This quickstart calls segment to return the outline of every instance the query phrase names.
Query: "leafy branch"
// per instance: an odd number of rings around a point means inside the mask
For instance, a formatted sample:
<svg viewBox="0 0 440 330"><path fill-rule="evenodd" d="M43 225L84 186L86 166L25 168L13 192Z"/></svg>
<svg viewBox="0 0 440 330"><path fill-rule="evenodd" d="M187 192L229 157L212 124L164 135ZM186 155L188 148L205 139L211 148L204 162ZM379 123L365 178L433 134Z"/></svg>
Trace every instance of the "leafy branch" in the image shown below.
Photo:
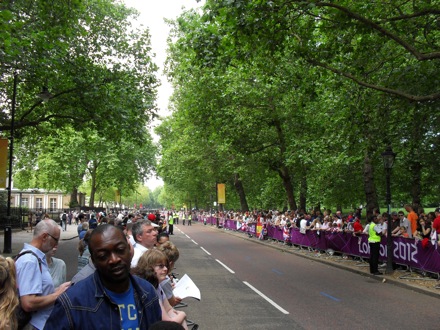
<svg viewBox="0 0 440 330"><path fill-rule="evenodd" d="M373 84L365 82L365 81L351 74L335 68L322 62L310 58L306 60L311 64L324 68L334 73L345 77L353 81L362 86L375 90L400 97L408 100L414 102L423 102L432 101L440 99L440 92L432 94L419 96L406 93L402 91Z"/></svg>
<svg viewBox="0 0 440 330"><path fill-rule="evenodd" d="M381 34L392 40L393 40L404 48L410 53L418 60L421 61L437 59L440 59L440 52L436 52L424 53L420 52L414 47L410 44L405 41L401 38L378 24L369 19L354 12L345 7L333 3L321 2L314 2L314 5L318 7L327 7L334 8L346 14L347 16L352 18L377 31Z"/></svg>

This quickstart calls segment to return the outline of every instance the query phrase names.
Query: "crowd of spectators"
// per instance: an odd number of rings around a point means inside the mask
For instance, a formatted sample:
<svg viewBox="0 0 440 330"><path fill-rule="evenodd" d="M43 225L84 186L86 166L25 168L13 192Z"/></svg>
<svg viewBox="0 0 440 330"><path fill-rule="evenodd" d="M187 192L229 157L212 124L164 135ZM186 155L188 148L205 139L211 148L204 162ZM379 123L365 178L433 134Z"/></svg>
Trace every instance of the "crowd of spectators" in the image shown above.
<svg viewBox="0 0 440 330"><path fill-rule="evenodd" d="M32 318L23 324L24 329L38 329L79 328L88 325L97 328L113 328L120 318L121 325L116 328L132 327L146 329L158 320L167 321L158 323L154 328L170 326L171 321L183 329L197 329L198 325L186 319L186 313L175 309L175 305L184 305L180 298L173 295L173 290L175 277L172 271L179 256L179 250L169 239L169 220L178 218L190 221L190 214L167 213L115 212L107 214L103 212L70 212L69 216L59 219L59 223L44 215L34 228L32 242L25 245L16 262L11 259L0 257L0 304L1 328L16 329L22 317L16 317L15 310L19 304L25 312L32 312ZM55 257L61 232L68 225L76 225L78 233L78 271L71 281L66 281L66 265L64 261ZM120 317L108 317L110 311L115 314L112 299L118 302L120 309ZM133 306L137 306L137 319L133 324L133 309L120 306ZM129 295L122 297L121 284L129 289ZM85 310L89 313L91 318L83 316ZM118 255L118 263L114 257L106 258L111 255ZM148 296L148 301L140 302L144 298ZM95 310L94 304L101 306ZM104 295L94 293L103 291ZM157 308L162 312L157 314Z"/></svg>
<svg viewBox="0 0 440 330"><path fill-rule="evenodd" d="M338 232L351 233L355 236L364 235L368 235L369 225L372 220L377 218L381 235L388 236L388 225L391 225L391 232L393 237L398 237L413 238L417 240L422 240L440 244L438 237L440 233L440 209L438 208L434 211L425 213L423 209L416 213L412 206L407 204L403 208L403 210L393 211L389 216L387 212L381 213L376 209L371 216L363 216L361 207L353 211L343 215L341 211L332 212L331 210L318 211L320 210L311 210L307 212L303 210L289 211L284 212L275 210L263 211L239 212L229 211L218 214L218 216L237 221L240 228L245 228L250 224L257 223L261 225L263 233L258 236L262 239L264 237L267 226L273 226L283 230L283 235L287 241L288 231L292 228L298 228L302 234L309 230L314 231L319 235L322 232Z"/></svg>

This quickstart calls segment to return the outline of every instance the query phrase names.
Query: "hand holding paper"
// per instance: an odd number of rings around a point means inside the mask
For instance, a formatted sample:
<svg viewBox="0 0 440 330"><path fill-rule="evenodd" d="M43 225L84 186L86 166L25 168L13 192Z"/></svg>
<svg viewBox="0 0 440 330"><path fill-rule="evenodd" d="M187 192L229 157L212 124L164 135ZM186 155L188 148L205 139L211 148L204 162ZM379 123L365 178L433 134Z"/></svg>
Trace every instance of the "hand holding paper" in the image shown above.
<svg viewBox="0 0 440 330"><path fill-rule="evenodd" d="M182 298L182 299L188 297L192 297L199 300L201 299L201 296L199 288L197 287L187 274L185 274L177 283L173 291L174 296Z"/></svg>

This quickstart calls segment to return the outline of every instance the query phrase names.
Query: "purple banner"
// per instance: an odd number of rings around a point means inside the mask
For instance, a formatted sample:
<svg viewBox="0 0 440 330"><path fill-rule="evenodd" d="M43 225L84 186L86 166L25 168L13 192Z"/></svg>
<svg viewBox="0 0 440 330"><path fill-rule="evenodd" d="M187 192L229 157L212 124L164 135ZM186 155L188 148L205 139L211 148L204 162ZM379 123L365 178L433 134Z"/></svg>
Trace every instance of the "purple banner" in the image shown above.
<svg viewBox="0 0 440 330"><path fill-rule="evenodd" d="M355 236L351 233L319 231L319 235L316 231L307 230L305 234L300 233L299 229L295 228L290 228L290 240L292 244L316 249L324 251L328 249L332 249L336 252L359 257L369 258L370 252L367 235ZM393 237L393 261L398 264L405 265L425 271L436 273L440 273L440 248L431 244L427 247L422 247L421 241L417 241L413 239L398 237ZM256 235L256 223L246 225L245 223L227 219L222 219L224 228ZM280 241L284 241L282 229L278 227L269 225L267 226L268 238ZM381 242L380 255L380 260L387 261L387 244L386 237L383 237ZM214 224L217 219L213 218Z"/></svg>

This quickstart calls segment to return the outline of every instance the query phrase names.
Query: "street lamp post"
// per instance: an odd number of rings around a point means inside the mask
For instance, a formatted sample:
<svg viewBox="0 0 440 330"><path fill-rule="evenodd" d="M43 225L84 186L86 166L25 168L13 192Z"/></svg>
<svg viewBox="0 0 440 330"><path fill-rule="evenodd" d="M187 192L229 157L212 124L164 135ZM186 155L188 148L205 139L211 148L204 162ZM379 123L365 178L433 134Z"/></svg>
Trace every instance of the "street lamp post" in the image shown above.
<svg viewBox="0 0 440 330"><path fill-rule="evenodd" d="M8 189L7 204L7 224L5 224L4 241L4 248L3 253L12 253L12 243L11 218L11 210L12 188L12 179L13 157L15 121L16 98L17 88L17 84L18 74L15 70L14 74L13 85L13 90L11 110L11 123L10 130L9 153L8 180L8 184L7 191Z"/></svg>
<svg viewBox="0 0 440 330"><path fill-rule="evenodd" d="M3 253L12 253L12 242L11 219L11 210L12 188L13 161L14 144L15 126L16 97L17 95L18 72L14 70L13 81L13 91L11 109L10 141L9 142L9 157L8 180L8 184L7 191L8 189L7 206L7 224L5 224L4 241L4 248ZM49 100L52 96L47 88L48 87L43 87L43 91L37 95L40 98L45 102ZM20 205L21 203L21 197L20 199Z"/></svg>
<svg viewBox="0 0 440 330"><path fill-rule="evenodd" d="M391 191L390 184L391 172L394 162L396 155L392 150L391 146L388 146L385 151L381 155L383 159L383 162L386 175L386 199L388 219L387 226L387 264L386 273L393 273L393 265L392 267L393 259L393 243L392 239L391 218L390 213L391 215Z"/></svg>

